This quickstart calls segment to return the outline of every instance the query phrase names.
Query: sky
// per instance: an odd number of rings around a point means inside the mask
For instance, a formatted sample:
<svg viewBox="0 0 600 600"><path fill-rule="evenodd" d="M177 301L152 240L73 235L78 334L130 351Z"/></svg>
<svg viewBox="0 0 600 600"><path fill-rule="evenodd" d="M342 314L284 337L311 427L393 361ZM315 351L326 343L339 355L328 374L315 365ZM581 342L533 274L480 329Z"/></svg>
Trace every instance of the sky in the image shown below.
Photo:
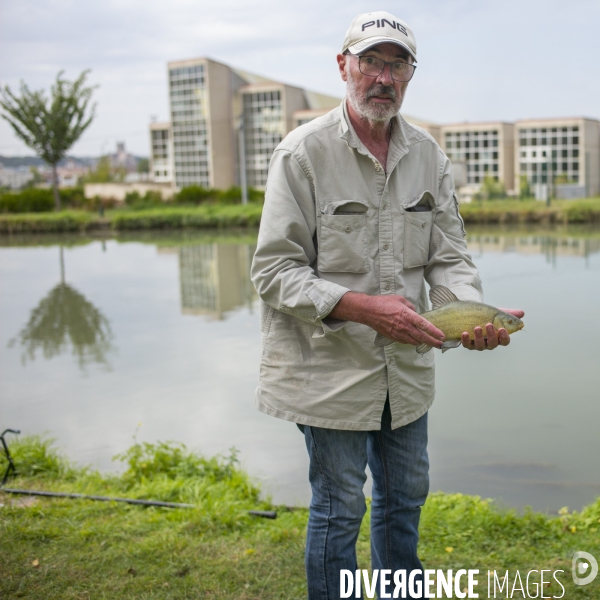
<svg viewBox="0 0 600 600"><path fill-rule="evenodd" d="M125 141L128 151L144 156L149 154L148 124L153 116L161 121L169 118L166 62L203 56L280 81L341 97L345 88L337 73L336 58L351 20L360 13L385 9L412 26L417 41L418 69L409 86L402 113L437 123L568 116L600 117L600 34L600 2L596 0L435 0L331 1L209 0L105 0L98 2L63 0L0 0L0 84L17 91L22 79L32 89L48 89L61 69L71 81L86 69L92 69L87 82L98 86L93 95L97 104L96 119L70 151L74 156L95 156L114 151L117 141ZM16 138L6 121L0 118L0 155L32 155L32 151Z"/></svg>

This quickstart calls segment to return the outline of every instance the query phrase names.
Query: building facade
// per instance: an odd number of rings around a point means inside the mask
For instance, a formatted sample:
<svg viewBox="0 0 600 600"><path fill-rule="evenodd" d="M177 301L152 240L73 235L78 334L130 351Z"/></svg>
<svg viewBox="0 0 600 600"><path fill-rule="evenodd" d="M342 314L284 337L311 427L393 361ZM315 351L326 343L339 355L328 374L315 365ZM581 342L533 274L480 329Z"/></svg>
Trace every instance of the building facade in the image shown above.
<svg viewBox="0 0 600 600"><path fill-rule="evenodd" d="M168 63L170 123L150 123L151 156L151 173L156 183L170 183L177 189L191 185L223 189L240 184L244 175L248 185L259 189L265 187L269 162L275 148L292 129L328 112L340 104L341 99L282 83L217 62L208 58L199 58ZM409 117L404 117L410 122L427 129L438 142L440 138L440 126Z"/></svg>
<svg viewBox="0 0 600 600"><path fill-rule="evenodd" d="M250 187L264 188L270 159L275 148L291 130L329 112L342 100L279 82L205 58L168 62L170 122L150 124L151 154L151 173L155 182L172 185L176 189L192 185L223 189L246 182ZM403 114L406 120L431 134L451 160L456 186L462 199L466 201L478 192L486 177L502 184L509 195L519 195L525 182L540 200L549 194L560 197L581 197L600 194L600 121L584 118L535 120L509 122L463 123L439 125Z"/></svg>
<svg viewBox="0 0 600 600"><path fill-rule="evenodd" d="M544 199L549 194L560 197L584 197L600 195L600 123L597 119L581 118L523 120L516 121L515 185L518 186L521 178L525 178L537 197Z"/></svg>
<svg viewBox="0 0 600 600"><path fill-rule="evenodd" d="M482 184L485 177L490 177L496 181L503 183L509 192L514 192L514 124L501 122L491 122L487 123L466 123L446 125L441 126L441 147L454 164L464 164L465 178L464 184L470 186L478 186Z"/></svg>
<svg viewBox="0 0 600 600"><path fill-rule="evenodd" d="M171 123L150 123L150 145L151 149L149 170L153 180L158 183L171 183L173 180L173 153Z"/></svg>

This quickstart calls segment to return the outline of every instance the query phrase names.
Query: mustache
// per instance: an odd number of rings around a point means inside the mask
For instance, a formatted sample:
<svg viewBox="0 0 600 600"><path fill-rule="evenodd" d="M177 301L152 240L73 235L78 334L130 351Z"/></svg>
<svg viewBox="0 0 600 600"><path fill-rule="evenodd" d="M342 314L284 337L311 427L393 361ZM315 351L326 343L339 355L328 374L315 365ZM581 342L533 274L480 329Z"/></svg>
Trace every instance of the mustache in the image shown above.
<svg viewBox="0 0 600 600"><path fill-rule="evenodd" d="M390 98L394 103L397 99L397 95L395 90L393 86L386 86L382 84L376 84L366 92L366 100L374 96L386 96Z"/></svg>

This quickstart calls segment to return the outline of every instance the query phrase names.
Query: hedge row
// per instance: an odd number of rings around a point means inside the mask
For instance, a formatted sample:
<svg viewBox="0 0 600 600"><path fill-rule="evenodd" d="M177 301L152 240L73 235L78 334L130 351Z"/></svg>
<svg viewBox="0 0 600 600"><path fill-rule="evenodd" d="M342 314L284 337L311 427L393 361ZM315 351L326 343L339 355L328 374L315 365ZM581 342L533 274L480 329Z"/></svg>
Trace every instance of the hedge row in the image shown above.
<svg viewBox="0 0 600 600"><path fill-rule="evenodd" d="M159 192L149 191L144 196L135 191L127 194L124 202L129 209L144 210L166 206L195 206L212 204L222 206L241 204L242 193L240 188L233 186L226 190L208 189L198 186L189 186L182 189L168 201L163 201ZM0 195L0 213L29 213L50 212L54 210L54 201L52 189L42 188L32 188L17 192L7 192ZM96 211L101 203L104 208L112 208L116 204L114 200L102 200L98 198L85 198L83 188L61 188L59 191L62 209L82 209ZM261 204L264 200L264 192L251 188L247 191L250 203Z"/></svg>
<svg viewBox="0 0 600 600"><path fill-rule="evenodd" d="M12 215L0 215L0 233L48 233L75 232L96 229L133 230L156 229L187 229L241 227L255 227L259 226L262 210L262 205L251 204L244 206L205 206L189 208L181 207L164 207L156 209L132 211L111 211L104 219L86 211L62 211L58 213Z"/></svg>

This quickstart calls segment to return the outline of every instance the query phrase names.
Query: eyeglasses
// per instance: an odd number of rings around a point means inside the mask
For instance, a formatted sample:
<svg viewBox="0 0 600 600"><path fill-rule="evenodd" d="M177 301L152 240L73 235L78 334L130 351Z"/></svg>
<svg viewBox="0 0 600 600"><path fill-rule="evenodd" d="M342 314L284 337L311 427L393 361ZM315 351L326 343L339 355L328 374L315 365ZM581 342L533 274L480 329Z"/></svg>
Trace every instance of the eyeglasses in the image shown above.
<svg viewBox="0 0 600 600"><path fill-rule="evenodd" d="M372 77L377 77L382 73L386 65L390 65L392 79L399 82L406 82L410 81L417 66L405 62L399 61L388 62L376 57L375 56L359 56L359 70L364 75Z"/></svg>

